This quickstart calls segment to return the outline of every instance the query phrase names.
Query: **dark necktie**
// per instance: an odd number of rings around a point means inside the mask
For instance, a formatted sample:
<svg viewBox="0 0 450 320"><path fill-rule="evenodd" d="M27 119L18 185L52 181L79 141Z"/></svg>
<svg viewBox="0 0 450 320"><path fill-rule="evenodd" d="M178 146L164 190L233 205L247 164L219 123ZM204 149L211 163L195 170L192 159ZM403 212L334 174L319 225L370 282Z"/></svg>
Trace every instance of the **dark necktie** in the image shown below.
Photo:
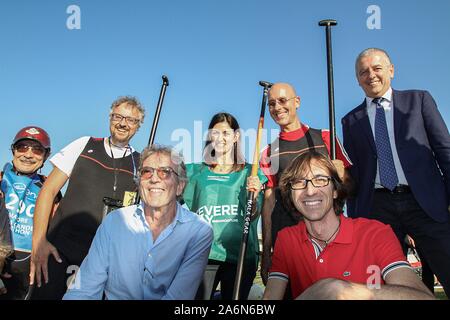
<svg viewBox="0 0 450 320"><path fill-rule="evenodd" d="M396 187L398 183L398 177L396 172L391 148L389 138L387 127L386 118L384 109L381 104L383 98L376 98L372 100L376 105L375 128L375 141L377 150L379 167L379 173L381 185L392 191Z"/></svg>

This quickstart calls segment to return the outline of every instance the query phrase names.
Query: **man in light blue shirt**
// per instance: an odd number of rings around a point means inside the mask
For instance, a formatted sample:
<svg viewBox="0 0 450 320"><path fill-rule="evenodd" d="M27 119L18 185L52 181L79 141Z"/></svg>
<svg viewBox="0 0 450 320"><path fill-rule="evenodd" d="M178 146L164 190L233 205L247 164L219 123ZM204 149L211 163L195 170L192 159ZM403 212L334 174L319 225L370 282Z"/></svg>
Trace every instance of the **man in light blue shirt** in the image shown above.
<svg viewBox="0 0 450 320"><path fill-rule="evenodd" d="M167 147L153 145L142 152L139 173L139 189L142 200L140 205L129 206L112 212L107 216L98 229L88 254L63 299L101 299L104 292L106 299L132 299L136 300L147 299L187 299L194 299L206 266L213 237L212 228L195 214L181 207L176 199L182 195L186 181L185 166L181 156Z"/></svg>

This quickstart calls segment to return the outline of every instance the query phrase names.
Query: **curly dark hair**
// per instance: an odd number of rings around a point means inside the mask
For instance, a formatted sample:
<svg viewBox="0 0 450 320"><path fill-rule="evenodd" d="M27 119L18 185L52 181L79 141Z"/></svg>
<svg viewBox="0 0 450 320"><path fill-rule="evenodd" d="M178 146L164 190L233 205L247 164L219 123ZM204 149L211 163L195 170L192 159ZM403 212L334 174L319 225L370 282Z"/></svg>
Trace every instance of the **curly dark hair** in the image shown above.
<svg viewBox="0 0 450 320"><path fill-rule="evenodd" d="M298 221L302 216L294 204L291 197L291 184L295 181L304 177L305 172L308 172L311 168L311 164L313 161L319 164L320 166L328 171L335 190L337 191L337 198L333 200L333 207L336 214L339 215L343 212L343 208L348 192L346 187L339 176L335 167L328 156L322 154L316 151L310 151L302 154L295 158L285 170L281 176L279 186L284 206L290 211Z"/></svg>

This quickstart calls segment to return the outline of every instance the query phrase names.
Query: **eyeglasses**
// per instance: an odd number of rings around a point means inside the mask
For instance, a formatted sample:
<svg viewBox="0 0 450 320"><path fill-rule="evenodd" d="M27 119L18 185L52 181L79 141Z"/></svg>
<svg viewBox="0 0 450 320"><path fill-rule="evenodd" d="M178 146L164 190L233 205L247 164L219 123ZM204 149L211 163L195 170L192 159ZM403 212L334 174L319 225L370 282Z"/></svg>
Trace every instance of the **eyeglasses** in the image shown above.
<svg viewBox="0 0 450 320"><path fill-rule="evenodd" d="M268 104L269 108L273 108L275 107L277 103L281 106L286 106L287 102L297 97L293 97L288 99L284 97L283 97L276 99L272 99L268 101Z"/></svg>
<svg viewBox="0 0 450 320"><path fill-rule="evenodd" d="M164 180L168 178L173 174L178 175L172 168L168 167L153 168L151 167L143 167L140 171L140 175L142 179L148 179L152 178L153 175L156 170L158 177L162 180Z"/></svg>
<svg viewBox="0 0 450 320"><path fill-rule="evenodd" d="M125 119L127 124L131 126L137 125L140 121L141 120L133 117L126 117L116 113L112 113L110 117L111 117L111 121L120 123L123 119Z"/></svg>
<svg viewBox="0 0 450 320"><path fill-rule="evenodd" d="M294 190L301 190L306 188L309 181L312 185L317 188L328 186L330 181L332 180L332 178L328 176L317 176L311 179L300 179L292 183L291 184L291 189Z"/></svg>
<svg viewBox="0 0 450 320"><path fill-rule="evenodd" d="M46 152L47 150L41 146L31 145L18 143L12 148L16 151L20 153L26 153L30 148L34 154L38 156L43 156Z"/></svg>

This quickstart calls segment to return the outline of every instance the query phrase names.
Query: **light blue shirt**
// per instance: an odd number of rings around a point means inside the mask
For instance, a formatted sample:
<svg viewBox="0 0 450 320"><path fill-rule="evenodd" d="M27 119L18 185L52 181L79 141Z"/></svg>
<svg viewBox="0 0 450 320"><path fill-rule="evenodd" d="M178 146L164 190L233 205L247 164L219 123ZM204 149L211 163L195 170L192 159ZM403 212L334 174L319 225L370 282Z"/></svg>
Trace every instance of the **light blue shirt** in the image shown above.
<svg viewBox="0 0 450 320"><path fill-rule="evenodd" d="M73 300L101 299L104 291L107 299L114 300L141 300L145 299L156 300L162 299L177 300L194 298L203 276L213 238L212 227L195 214L177 204L177 212L174 221L164 229L154 243L151 231L144 215L142 205L125 207L112 212L107 216L98 229L88 254L81 266L74 282L62 299Z"/></svg>
<svg viewBox="0 0 450 320"><path fill-rule="evenodd" d="M394 123L394 108L392 96L392 88L389 88L387 92L382 96L384 99L381 104L385 111L387 127L388 131L389 139L393 157L395 167L399 181L399 184L408 185L404 172L401 165L396 146L395 138ZM376 110L376 104L372 102L375 98L366 97L366 102L368 115L370 123L374 137L375 137L374 127ZM377 166L377 169L375 181L375 186L380 189L382 186L380 182L379 171L379 166Z"/></svg>

